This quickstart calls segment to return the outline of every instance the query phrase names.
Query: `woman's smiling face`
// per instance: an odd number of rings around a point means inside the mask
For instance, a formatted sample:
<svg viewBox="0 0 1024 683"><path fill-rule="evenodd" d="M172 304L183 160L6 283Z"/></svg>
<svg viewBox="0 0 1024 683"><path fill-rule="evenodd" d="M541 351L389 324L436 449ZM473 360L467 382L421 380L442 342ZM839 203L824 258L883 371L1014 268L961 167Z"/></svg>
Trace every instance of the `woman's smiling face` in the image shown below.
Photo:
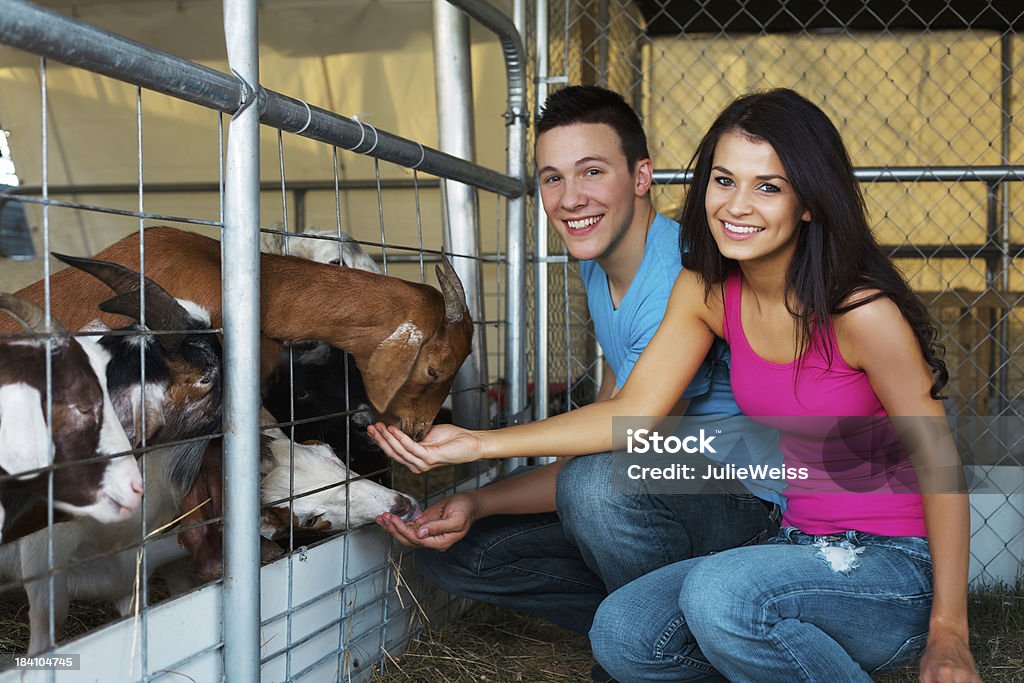
<svg viewBox="0 0 1024 683"><path fill-rule="evenodd" d="M765 141L753 140L740 131L723 133L716 144L705 202L708 223L721 254L726 258L742 262L781 257L788 259L795 248L800 222L810 220L810 214L801 204L773 147Z"/></svg>

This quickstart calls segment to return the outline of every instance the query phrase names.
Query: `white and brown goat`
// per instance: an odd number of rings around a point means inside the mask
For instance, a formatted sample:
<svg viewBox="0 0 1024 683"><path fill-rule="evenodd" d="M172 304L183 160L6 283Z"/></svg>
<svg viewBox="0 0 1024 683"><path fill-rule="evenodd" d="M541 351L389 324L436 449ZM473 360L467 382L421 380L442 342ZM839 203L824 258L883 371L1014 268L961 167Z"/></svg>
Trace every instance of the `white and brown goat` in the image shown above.
<svg viewBox="0 0 1024 683"><path fill-rule="evenodd" d="M138 323L114 332L95 322L86 327L106 333L97 343L110 357L105 376L114 409L109 413L126 428L125 446L148 441L148 445L169 444L145 452L146 529L152 529L174 520L180 514L180 502L196 480L207 444L201 437L220 432L222 407L220 386L221 352L216 335L209 332L209 315L190 302L179 302L149 280L145 280L145 328ZM30 652L38 652L50 645L47 614L52 600L58 634L62 626L70 598L120 600L132 590L136 548L142 535L141 513L116 523L100 525L90 520L63 520L53 525L53 595L50 591L49 532L38 510L18 520L17 541L0 546L0 569L7 580L22 580L29 599ZM115 264L56 255L63 260L99 278L117 294L100 305L100 309L138 320L142 318L140 275ZM148 542L147 566L150 571L184 553L173 533Z"/></svg>
<svg viewBox="0 0 1024 683"><path fill-rule="evenodd" d="M370 523L379 515L387 511L410 521L420 513L415 500L409 496L362 477L350 470L329 445L317 442L293 443L281 429L264 427L261 445L261 534L267 539L280 538L287 534L290 526L299 531L336 532ZM266 425L275 423L273 417L264 410L262 421Z"/></svg>
<svg viewBox="0 0 1024 683"><path fill-rule="evenodd" d="M0 468L5 476L0 477L0 525L8 526L17 515L47 497L49 476L40 471L53 464L53 508L75 515L87 515L106 523L126 518L139 506L143 483L133 455L122 455L133 448L117 417L108 392L106 371L111 355L92 337L73 338L54 317L51 321L50 372L47 376L47 340L38 337L0 339ZM0 295L0 308L33 335L46 334L43 311L33 303L7 294ZM51 424L46 421L47 398L51 403Z"/></svg>

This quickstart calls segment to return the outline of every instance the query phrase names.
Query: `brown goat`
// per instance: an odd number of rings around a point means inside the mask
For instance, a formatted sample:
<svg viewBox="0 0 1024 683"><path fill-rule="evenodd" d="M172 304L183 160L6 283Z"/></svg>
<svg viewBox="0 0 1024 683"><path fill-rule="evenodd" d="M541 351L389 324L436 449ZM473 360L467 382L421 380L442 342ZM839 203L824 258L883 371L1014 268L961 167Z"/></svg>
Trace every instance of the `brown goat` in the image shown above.
<svg viewBox="0 0 1024 683"><path fill-rule="evenodd" d="M340 268L295 257L261 254L261 371L268 373L280 355L281 341L324 340L352 355L362 375L369 399L382 422L395 425L414 438L421 438L438 412L457 371L470 352L473 329L461 284L449 263L436 269L443 294L429 286L349 268ZM210 311L212 326L221 327L221 245L214 239L164 226L145 230L146 275L175 296L191 300ZM99 304L110 296L104 284L75 269L62 270L51 278L53 314L74 330L95 319ZM139 234L134 233L95 255L101 259L139 270ZM43 282L38 282L18 292L20 296L40 303L43 299ZM103 321L115 328L127 324L123 317L106 314Z"/></svg>

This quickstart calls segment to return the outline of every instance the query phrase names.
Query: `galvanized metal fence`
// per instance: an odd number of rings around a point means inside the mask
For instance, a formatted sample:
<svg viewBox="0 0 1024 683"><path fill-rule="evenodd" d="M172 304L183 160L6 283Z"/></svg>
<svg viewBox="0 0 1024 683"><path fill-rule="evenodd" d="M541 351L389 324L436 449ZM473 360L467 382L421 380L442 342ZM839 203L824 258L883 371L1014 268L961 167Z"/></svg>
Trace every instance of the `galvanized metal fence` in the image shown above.
<svg viewBox="0 0 1024 683"><path fill-rule="evenodd" d="M525 335L524 272L525 55L514 22L486 3L459 0L452 3L497 35L502 45L508 78L508 166L499 172L474 164L472 146L461 133L473 130L466 15L438 1L435 13L441 151L259 86L256 2L228 0L223 9L230 76L27 3L6 0L0 4L0 42L40 56L36 91L43 107L41 173L32 185L8 190L3 199L37 207L44 254L49 251L51 235L79 222L77 212L127 218L126 231L168 222L208 229L223 245L224 424L224 451L224 579L161 606L149 606L146 565L154 541L144 526L138 541L142 566L138 617L56 650L81 655L81 671L31 671L28 680L152 680L181 674L202 680L366 680L374 664L401 648L425 617L450 603L421 585L395 543L372 528L346 532L325 543L311 544L292 523L279 561L260 568L258 449L260 429L259 350L259 224L276 223L286 242L306 227L307 214L333 215L337 231L346 231L376 257L383 271L422 282L445 250L459 273L476 326L474 353L458 376L453 391L454 420L472 427L522 419L525 402L525 368L519 360ZM47 173L47 72L55 61L135 86L135 129L124 140L138 149L138 183L51 186ZM208 109L209 143L221 150L216 160L220 182L149 184L143 178L143 124L151 91ZM403 483L401 473L363 472L424 498L483 483L497 472L485 464ZM288 182L289 144L297 135L329 146L331 163L318 181ZM214 216L191 216L151 210L152 196L205 194L218 197ZM260 124L277 129L279 178L261 177ZM413 207L415 240L389 230L389 212L396 206ZM374 178L343 178L345 157L372 156ZM358 407L346 405L342 413L298 420L293 410L281 428L329 418L351 419ZM358 204L361 215L376 213L375 226L347 225L348 209ZM414 170L409 181L395 181L387 171L392 164ZM91 251L101 246L82 227L83 244ZM486 241L497 250L484 253L480 236L494 226ZM279 219L266 220L275 194ZM467 65L451 78L450 60ZM440 215L424 213L422 205L441 206ZM99 198L95 204L78 200L84 194ZM57 210L66 211L57 222L49 217ZM125 208L124 194L137 199ZM352 480L336 484L347 492ZM499 397L504 415L495 413Z"/></svg>
<svg viewBox="0 0 1024 683"><path fill-rule="evenodd" d="M939 320L951 375L947 411L978 438L1000 439L1005 446L997 456L978 461L973 475L986 482L972 498L972 581L1017 581L1024 553L1024 479L1021 467L1024 406L1024 226L1022 222L1024 165L1024 9L1009 0L875 3L871 0L825 0L803 3L695 3L660 0L538 0L535 5L538 42L549 47L538 54L538 101L543 101L547 88L578 82L601 84L623 93L644 117L656 170L655 204L663 214L677 216L687 180L682 170L714 116L736 95L755 89L791 86L822 106L839 126L857 168L877 236ZM552 266L546 276L550 290L567 292L564 302L551 295L549 312L542 311L536 337L548 339L549 351L536 359L537 370L592 389L599 377L579 279ZM539 220L539 242L557 248Z"/></svg>

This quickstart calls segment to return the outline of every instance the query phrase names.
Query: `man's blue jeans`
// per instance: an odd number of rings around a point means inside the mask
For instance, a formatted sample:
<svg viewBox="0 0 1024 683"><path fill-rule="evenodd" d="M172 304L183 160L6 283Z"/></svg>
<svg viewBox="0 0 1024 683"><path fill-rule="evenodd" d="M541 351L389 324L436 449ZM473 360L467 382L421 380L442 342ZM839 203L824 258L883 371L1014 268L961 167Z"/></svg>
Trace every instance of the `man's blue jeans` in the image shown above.
<svg viewBox="0 0 1024 683"><path fill-rule="evenodd" d="M529 613L580 633L588 633L599 603L612 591L657 568L685 559L764 540L772 523L767 507L753 495L645 495L641 484L627 494L611 490L613 459L608 453L575 458L567 463L558 477L557 513L497 516L479 520L465 537L445 553L421 549L416 555L419 568L430 581L452 594Z"/></svg>
<svg viewBox="0 0 1024 683"><path fill-rule="evenodd" d="M932 597L930 556L926 539L914 537L880 537L853 531L837 536L810 536L788 526L768 542L677 563L652 572L614 592L599 608L590 636L595 658L613 677L624 682L646 681L821 682L871 682L869 674L886 673L915 662L925 648Z"/></svg>

